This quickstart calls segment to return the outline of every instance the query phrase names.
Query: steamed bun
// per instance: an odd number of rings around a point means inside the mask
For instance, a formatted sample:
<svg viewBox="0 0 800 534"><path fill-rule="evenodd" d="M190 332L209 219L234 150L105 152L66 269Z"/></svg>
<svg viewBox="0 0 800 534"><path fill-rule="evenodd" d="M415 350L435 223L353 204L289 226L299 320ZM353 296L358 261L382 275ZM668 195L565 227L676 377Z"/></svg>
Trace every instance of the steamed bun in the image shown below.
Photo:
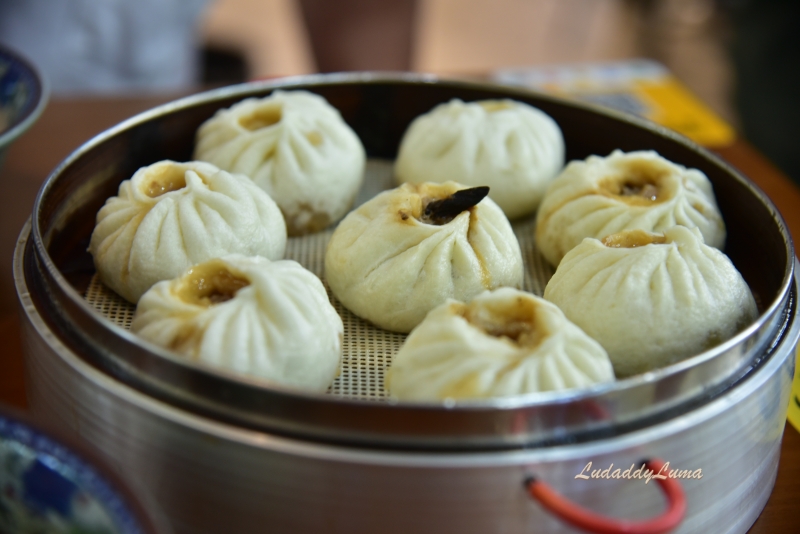
<svg viewBox="0 0 800 534"><path fill-rule="evenodd" d="M607 353L601 346L568 320L556 306L534 295L509 288L503 288L480 294L467 304L451 300L430 312L423 322L413 330L394 359L387 375L387 388L393 397L403 400L426 401L499 397L586 387L615 379Z"/></svg>
<svg viewBox="0 0 800 534"><path fill-rule="evenodd" d="M384 329L407 333L421 321L430 310L451 298L467 301L484 290L505 286L520 287L523 279L523 264L519 244L505 215L491 199L483 197L486 188L469 188L453 182L441 184L405 184L395 189L381 193L352 212L338 225L328 245L325 260L325 277L335 297L354 314ZM452 202L469 196L477 190L482 190L479 203L469 200L469 207L459 205L441 217L430 211L435 206L453 206Z"/></svg>
<svg viewBox="0 0 800 534"><path fill-rule="evenodd" d="M641 373L671 364L714 347L733 336L757 317L756 303L747 284L728 258L716 248L705 245L699 229L675 226L659 234L630 230L607 236L602 241L588 237L565 256L545 289L544 297L561 308L568 318L601 344L608 353L618 377Z"/></svg>
<svg viewBox="0 0 800 534"><path fill-rule="evenodd" d="M454 99L415 119L405 133L401 143L395 169L396 178L401 183L444 182L453 181L472 186L490 186L490 199L497 203L509 218L516 218L536 210L547 187L564 165L564 140L560 129L553 119L543 112L527 104L511 100L490 100L468 103Z"/></svg>
<svg viewBox="0 0 800 534"><path fill-rule="evenodd" d="M710 181L701 171L684 167L671 162L651 150L626 153L615 151L607 157L591 156L584 161L572 161L549 187L537 214L536 243L543 256L553 265L558 265L566 253L587 237L601 239L608 235L630 229L659 232L676 225L699 228L707 245L723 248L726 232L722 217L718 209Z"/></svg>
<svg viewBox="0 0 800 534"><path fill-rule="evenodd" d="M189 359L240 374L271 380L282 384L316 392L325 392L338 372L342 349L343 323L328 299L323 283L313 274L292 260L270 261L264 258L230 255L194 266L177 279L160 282L143 295L138 305L130 330L147 340L172 350Z"/></svg>
<svg viewBox="0 0 800 534"><path fill-rule="evenodd" d="M273 198L285 216L289 235L301 235L322 230L343 216L351 207L362 182L366 156L364 148L356 134L344 121L339 112L320 96L304 91L275 91L268 97L247 99L227 109L220 110L200 127L197 133L195 159L210 162L225 170L247 175Z"/></svg>
<svg viewBox="0 0 800 534"><path fill-rule="evenodd" d="M244 176L230 174L204 162L179 163L166 160L139 169L132 178L121 183L117 196L109 198L98 213L89 248L99 275L104 284L132 303L136 303L141 295L158 281L172 279L196 263L231 253L262 256L272 259L283 258L287 239L286 227L279 209L269 196Z"/></svg>

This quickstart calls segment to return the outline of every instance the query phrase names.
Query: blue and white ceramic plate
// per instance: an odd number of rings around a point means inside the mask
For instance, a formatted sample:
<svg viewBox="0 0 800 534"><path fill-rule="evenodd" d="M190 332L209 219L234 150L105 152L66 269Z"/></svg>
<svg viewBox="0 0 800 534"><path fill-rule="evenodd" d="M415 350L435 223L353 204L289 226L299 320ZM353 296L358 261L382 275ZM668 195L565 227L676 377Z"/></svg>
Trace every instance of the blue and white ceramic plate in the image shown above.
<svg viewBox="0 0 800 534"><path fill-rule="evenodd" d="M9 144L31 126L40 115L47 102L47 90L44 80L33 65L18 54L7 48L0 46L0 158Z"/></svg>
<svg viewBox="0 0 800 534"><path fill-rule="evenodd" d="M108 472L98 468L96 459L91 465L83 454L75 452L75 445L68 446L35 427L21 415L11 415L4 410L0 412L0 533L29 534L51 533L68 534L150 534L156 531L143 515L143 510L120 485L119 481L111 482Z"/></svg>

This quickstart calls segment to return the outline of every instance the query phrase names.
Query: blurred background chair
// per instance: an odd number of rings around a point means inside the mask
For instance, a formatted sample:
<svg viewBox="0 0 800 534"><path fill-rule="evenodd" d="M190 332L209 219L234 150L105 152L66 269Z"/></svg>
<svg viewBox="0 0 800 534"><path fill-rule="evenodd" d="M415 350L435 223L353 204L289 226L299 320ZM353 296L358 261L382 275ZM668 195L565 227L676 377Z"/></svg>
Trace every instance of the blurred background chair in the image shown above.
<svg viewBox="0 0 800 534"><path fill-rule="evenodd" d="M414 13L417 2L413 0L298 0L305 18L318 67L321 72L364 70L389 70L396 71L409 70L411 53Z"/></svg>
<svg viewBox="0 0 800 534"><path fill-rule="evenodd" d="M313 73L317 69L307 30L299 4L294 0L213 0L201 20L200 36L204 53L205 81L226 81L225 76L229 79L243 78L254 79ZM226 62L237 62L241 62L244 71L226 68ZM210 70L217 68L220 75L215 76Z"/></svg>

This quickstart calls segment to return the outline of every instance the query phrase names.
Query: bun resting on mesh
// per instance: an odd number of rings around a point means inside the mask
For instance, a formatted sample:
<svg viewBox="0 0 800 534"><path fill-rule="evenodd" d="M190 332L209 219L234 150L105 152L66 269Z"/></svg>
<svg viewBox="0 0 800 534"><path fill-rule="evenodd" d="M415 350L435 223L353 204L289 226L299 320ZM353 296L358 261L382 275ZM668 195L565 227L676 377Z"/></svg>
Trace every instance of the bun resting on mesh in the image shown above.
<svg viewBox="0 0 800 534"><path fill-rule="evenodd" d="M602 241L588 237L565 256L545 289L544 297L561 308L567 317L600 343L608 352L618 378L659 368L698 354L723 342L754 321L758 314L755 301L749 287L727 256L715 248L705 245L699 230L676 225L660 234L631 230L607 236Z"/></svg>
<svg viewBox="0 0 800 534"><path fill-rule="evenodd" d="M394 359L387 375L387 388L392 396L402 400L423 401L501 397L530 393L588 387L593 384L615 380L608 354L601 346L568 320L556 306L532 294L508 288L482 293L467 304L451 300L433 310L410 334Z"/></svg>
<svg viewBox="0 0 800 534"><path fill-rule="evenodd" d="M330 303L322 283L314 274L292 260L270 261L264 258L230 255L194 266L174 280L160 282L143 295L139 302L131 327L132 331L146 340L171 350L191 360L240 374L274 381L281 384L315 392L325 392L338 372L342 349L343 323Z"/></svg>
<svg viewBox="0 0 800 534"><path fill-rule="evenodd" d="M511 100L490 100L468 103L456 99L439 106L414 120L403 137L395 167L396 178L401 183L444 182L453 181L472 186L490 186L490 196L503 210L509 218L515 218L532 212L538 205L547 186L563 167L565 146L561 130L553 119L543 112L527 104Z"/></svg>
<svg viewBox="0 0 800 534"><path fill-rule="evenodd" d="M349 214L337 227L328 245L325 260L325 277L333 293L345 307L360 317L384 329L406 333L420 323L428 312L448 299L468 300L485 290L504 286L521 287L523 267L519 244L505 215L491 199L485 197L487 188L471 188L452 182L443 183L407 184L378 195Z"/></svg>
<svg viewBox="0 0 800 534"><path fill-rule="evenodd" d="M274 199L285 216L289 235L301 235L322 230L343 216L351 207L362 182L366 156L364 148L356 134L344 121L339 112L320 96L304 91L276 91L266 98L251 98L219 111L198 128L194 158L207 161L229 171L246 174Z"/></svg>
<svg viewBox="0 0 800 534"><path fill-rule="evenodd" d="M579 244L586 237L602 238L608 235L630 229L661 232L675 225L699 228L707 245L722 249L725 239L725 225L717 207L711 184L701 171L674 164L650 150L626 153L615 151L607 157L591 156L584 161L572 161L548 188L537 215L536 239L538 248L551 264L557 265L568 251Z"/></svg>
<svg viewBox="0 0 800 534"><path fill-rule="evenodd" d="M117 196L108 199L98 213L89 248L99 275L104 284L132 303L136 303L141 295L156 282L174 278L196 263L231 253L264 256L271 259L283 258L287 239L286 226L279 209L269 196L244 176L231 174L205 162L179 163L167 160L139 169L132 178L121 182Z"/></svg>

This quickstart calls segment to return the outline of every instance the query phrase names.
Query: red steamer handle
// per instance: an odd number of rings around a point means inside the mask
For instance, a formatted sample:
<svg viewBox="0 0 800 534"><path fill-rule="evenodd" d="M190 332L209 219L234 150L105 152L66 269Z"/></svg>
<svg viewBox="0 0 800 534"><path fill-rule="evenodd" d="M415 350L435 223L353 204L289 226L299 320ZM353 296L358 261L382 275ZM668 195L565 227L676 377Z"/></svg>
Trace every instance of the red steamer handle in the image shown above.
<svg viewBox="0 0 800 534"><path fill-rule="evenodd" d="M569 524L590 533L599 534L662 534L670 532L678 526L684 518L686 510L686 501L685 494L677 479L667 477L665 478L654 478L666 496L668 504L667 509L663 514L654 518L640 521L631 521L612 519L590 511L575 504L559 494L545 483L532 478L527 480L525 484L529 494L547 510ZM644 461L647 468L658 474L664 466L664 462L658 458Z"/></svg>

